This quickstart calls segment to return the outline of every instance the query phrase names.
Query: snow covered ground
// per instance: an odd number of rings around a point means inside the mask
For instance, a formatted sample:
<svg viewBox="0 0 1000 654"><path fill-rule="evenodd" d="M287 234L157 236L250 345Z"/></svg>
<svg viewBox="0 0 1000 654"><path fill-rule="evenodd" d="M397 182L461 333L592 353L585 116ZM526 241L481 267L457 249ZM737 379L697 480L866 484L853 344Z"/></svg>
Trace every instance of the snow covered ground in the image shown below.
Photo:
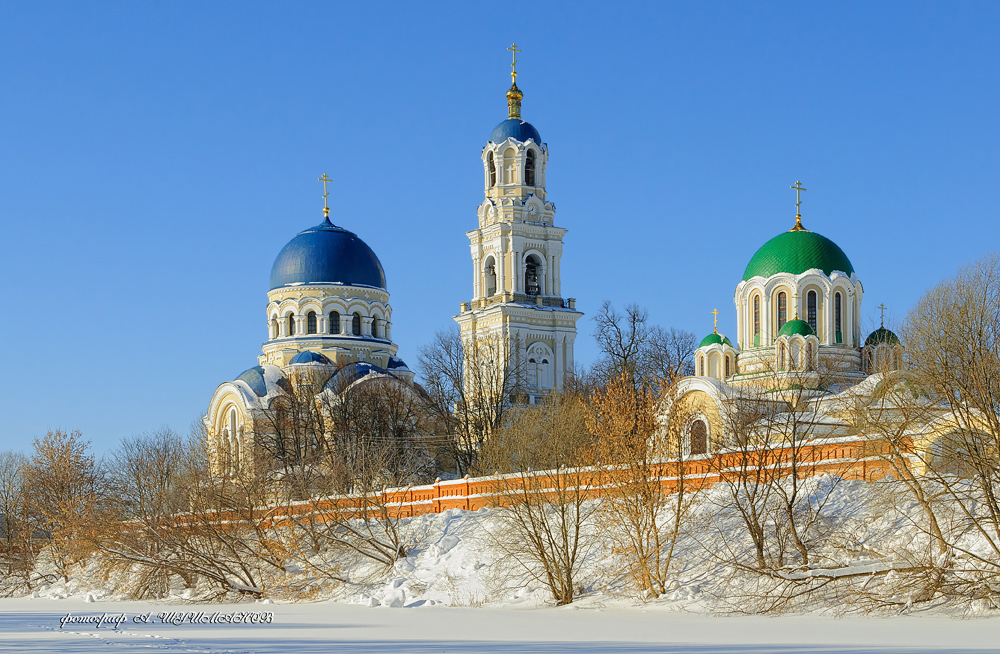
<svg viewBox="0 0 1000 654"><path fill-rule="evenodd" d="M938 601L906 603L915 591L893 580L894 572L864 581L866 589L889 588L879 617L861 615L871 609L846 590L817 592L784 607L780 616L732 616L736 613L760 611L755 575L733 574L726 558L746 555L747 544L721 486L703 492L701 505L691 516L692 531L680 541L669 593L643 603L616 572L616 560L599 538L589 539L579 577L580 593L572 605L556 609L545 586L499 552L495 532L504 528L495 510L453 511L422 516L401 523L408 556L389 569L359 560L345 563L350 582L316 584L310 601L271 601L224 604L195 601L205 588L187 588L174 577L167 599L158 602L128 601L128 586L107 581L91 563L74 571L69 581L35 586L30 597L0 599L0 651L51 652L171 652L506 653L751 653L1000 652L1000 613L987 602ZM875 485L827 477L810 478L806 490L825 500L825 517L815 530L817 567L866 572L926 549L926 540L915 526L921 513L909 502L886 502ZM271 613L267 624L224 624L212 616ZM103 615L126 615L120 628L92 623ZM288 575L302 582L310 572L292 568ZM160 615L172 612L181 624L170 624ZM268 588L279 589L283 578L268 579ZM91 621L80 624L65 620L67 615ZM201 612L198 625L184 616Z"/></svg>
<svg viewBox="0 0 1000 654"><path fill-rule="evenodd" d="M949 654L1000 650L1000 619L959 620L943 617L909 615L891 618L761 617L715 617L663 610L551 608L529 609L458 608L435 606L396 609L364 607L333 602L298 604L172 605L142 602L88 602L78 599L33 599L0 599L0 651L81 653L90 652L239 652L378 654L409 652L417 654L537 654L635 654L644 653L699 654L714 652L738 654L939 652ZM273 623L260 625L163 624L156 620L159 613L178 610L228 613L252 611L273 611ZM59 624L64 615L96 616L124 612L129 619L119 628ZM135 616L150 612L149 624L135 624Z"/></svg>

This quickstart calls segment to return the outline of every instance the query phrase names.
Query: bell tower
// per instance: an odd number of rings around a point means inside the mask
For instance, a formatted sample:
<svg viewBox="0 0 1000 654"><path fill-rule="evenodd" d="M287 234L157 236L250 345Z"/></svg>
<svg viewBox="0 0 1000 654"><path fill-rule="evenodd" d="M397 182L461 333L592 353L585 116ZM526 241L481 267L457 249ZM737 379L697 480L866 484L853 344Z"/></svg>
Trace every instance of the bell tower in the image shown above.
<svg viewBox="0 0 1000 654"><path fill-rule="evenodd" d="M470 240L473 269L471 302L462 302L460 315L456 316L467 352L480 338L503 343L506 365L516 373L520 388L531 400L562 389L566 375L572 373L576 323L583 314L576 311L574 298L564 298L561 286L561 257L566 229L554 225L555 205L547 199L546 178L549 151L535 127L521 119L522 93L516 84L516 47L512 46L512 85L507 92L508 118L495 127L481 153L485 198L478 208L478 227L466 234Z"/></svg>

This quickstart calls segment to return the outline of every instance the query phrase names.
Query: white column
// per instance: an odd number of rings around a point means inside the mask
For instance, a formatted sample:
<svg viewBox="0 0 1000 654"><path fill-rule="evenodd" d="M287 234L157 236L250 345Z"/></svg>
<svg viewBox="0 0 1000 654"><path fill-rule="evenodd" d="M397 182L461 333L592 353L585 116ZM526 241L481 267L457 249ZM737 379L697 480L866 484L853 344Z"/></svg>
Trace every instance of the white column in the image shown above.
<svg viewBox="0 0 1000 654"><path fill-rule="evenodd" d="M481 290L482 285L481 282L483 275L481 271L481 263L479 259L473 256L473 298L479 298L484 294Z"/></svg>
<svg viewBox="0 0 1000 654"><path fill-rule="evenodd" d="M504 250L505 241L501 237L499 250L495 254L496 261L495 262L497 273L497 293L503 293L507 291L507 282L506 284L507 273L506 254Z"/></svg>
<svg viewBox="0 0 1000 654"><path fill-rule="evenodd" d="M556 295L554 291L554 255L549 255L547 264L546 271L545 294L549 296L553 296Z"/></svg>
<svg viewBox="0 0 1000 654"><path fill-rule="evenodd" d="M368 337L372 336L372 327L373 317L369 316L362 316L361 321L361 326L362 336Z"/></svg>
<svg viewBox="0 0 1000 654"><path fill-rule="evenodd" d="M565 337L561 334L556 334L554 353L555 391L562 392L564 374L563 361L563 350Z"/></svg>

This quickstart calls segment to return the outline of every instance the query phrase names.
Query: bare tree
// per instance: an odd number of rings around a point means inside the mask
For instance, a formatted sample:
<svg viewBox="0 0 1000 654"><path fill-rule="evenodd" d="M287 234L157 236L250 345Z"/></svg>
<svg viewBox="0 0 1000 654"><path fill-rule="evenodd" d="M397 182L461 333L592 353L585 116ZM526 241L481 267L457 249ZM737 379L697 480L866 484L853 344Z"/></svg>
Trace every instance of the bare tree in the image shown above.
<svg viewBox="0 0 1000 654"><path fill-rule="evenodd" d="M596 508L594 487L598 477L593 458L593 440L587 429L582 403L578 397L556 395L539 405L522 408L511 424L488 441L479 466L504 472L496 475L495 492L499 499L500 527L491 533L495 544L500 548L515 577L531 579L545 584L558 605L571 603L577 595L583 561L593 544L591 519Z"/></svg>
<svg viewBox="0 0 1000 654"><path fill-rule="evenodd" d="M667 589L671 565L686 512L685 481L683 465L669 467L677 473L674 483L668 486L660 476L668 467L661 462L671 449L662 437L656 438L659 428L658 415L661 399L652 386L643 383L636 389L624 370L604 388L594 391L589 398L586 420L590 431L596 435L602 478L602 498L598 518L604 534L623 565L625 576L643 598L661 596ZM670 385L658 384L666 392L670 392Z"/></svg>
<svg viewBox="0 0 1000 654"><path fill-rule="evenodd" d="M7 594L15 592L28 585L28 576L34 560L34 546L31 536L31 526L28 518L24 484L24 468L27 458L19 452L7 451L0 453L0 534L0 557L6 569L6 576L0 587L0 592Z"/></svg>
<svg viewBox="0 0 1000 654"><path fill-rule="evenodd" d="M31 528L37 529L48 538L47 548L51 561L60 577L67 581L71 565L80 561L90 551L88 534L101 520L102 513L108 509L104 472L88 450L89 442L85 441L79 432L53 431L34 441L33 451L24 466L24 491L27 502L27 510L33 522Z"/></svg>
<svg viewBox="0 0 1000 654"><path fill-rule="evenodd" d="M673 379L693 373L692 356L698 344L693 334L672 328L668 330L648 323L648 311L634 304L627 305L621 314L606 300L594 318L596 324L594 336L604 357L594 365L594 371L600 383L605 384L624 371L636 388L643 383L651 384L661 381L668 383Z"/></svg>
<svg viewBox="0 0 1000 654"><path fill-rule="evenodd" d="M906 352L907 371L919 391L911 404L919 404L920 394L931 401L925 412L933 411L939 419L929 421L913 451L926 481L920 487L943 494L960 516L949 521L949 531L940 535L948 544L939 557L938 568L949 568L940 581L953 595L988 598L996 604L1000 591L1000 377L997 373L1000 368L1000 255L990 254L963 269L925 294L908 316L902 331Z"/></svg>
<svg viewBox="0 0 1000 654"><path fill-rule="evenodd" d="M479 336L463 341L457 330L438 332L432 342L420 350L419 361L422 374L421 381L429 396L429 410L436 426L435 431L443 437L443 444L450 453L457 473L464 476L472 468L483 445L506 421L508 412L519 394L520 365L516 360L508 340L499 335Z"/></svg>

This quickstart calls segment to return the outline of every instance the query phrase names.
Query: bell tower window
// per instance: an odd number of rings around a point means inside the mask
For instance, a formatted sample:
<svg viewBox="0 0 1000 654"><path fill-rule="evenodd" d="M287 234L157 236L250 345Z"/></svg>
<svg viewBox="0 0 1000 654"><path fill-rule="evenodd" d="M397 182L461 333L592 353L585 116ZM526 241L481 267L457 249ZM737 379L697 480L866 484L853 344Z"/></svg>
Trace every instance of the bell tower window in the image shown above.
<svg viewBox="0 0 1000 654"><path fill-rule="evenodd" d="M487 156L487 163L489 179L489 188L492 188L496 186L497 176L497 172L493 153L491 150Z"/></svg>
<svg viewBox="0 0 1000 654"><path fill-rule="evenodd" d="M313 311L307 312L307 334L317 334L317 314Z"/></svg>
<svg viewBox="0 0 1000 654"><path fill-rule="evenodd" d="M540 265L532 254L526 259L525 266L525 293L532 296L537 296L541 294L542 290L539 277L539 273Z"/></svg>
<svg viewBox="0 0 1000 654"><path fill-rule="evenodd" d="M496 268L494 260L492 256L487 258L484 271L485 283L485 297L492 297L497 291L497 287Z"/></svg>
<svg viewBox="0 0 1000 654"><path fill-rule="evenodd" d="M529 148L526 155L525 172L525 184L529 186L535 186L535 151Z"/></svg>
<svg viewBox="0 0 1000 654"><path fill-rule="evenodd" d="M330 311L328 318L329 323L328 330L330 334L340 334L340 321L341 317L339 311Z"/></svg>
<svg viewBox="0 0 1000 654"><path fill-rule="evenodd" d="M787 295L784 291L778 293L777 298L777 329L780 330L787 323Z"/></svg>

